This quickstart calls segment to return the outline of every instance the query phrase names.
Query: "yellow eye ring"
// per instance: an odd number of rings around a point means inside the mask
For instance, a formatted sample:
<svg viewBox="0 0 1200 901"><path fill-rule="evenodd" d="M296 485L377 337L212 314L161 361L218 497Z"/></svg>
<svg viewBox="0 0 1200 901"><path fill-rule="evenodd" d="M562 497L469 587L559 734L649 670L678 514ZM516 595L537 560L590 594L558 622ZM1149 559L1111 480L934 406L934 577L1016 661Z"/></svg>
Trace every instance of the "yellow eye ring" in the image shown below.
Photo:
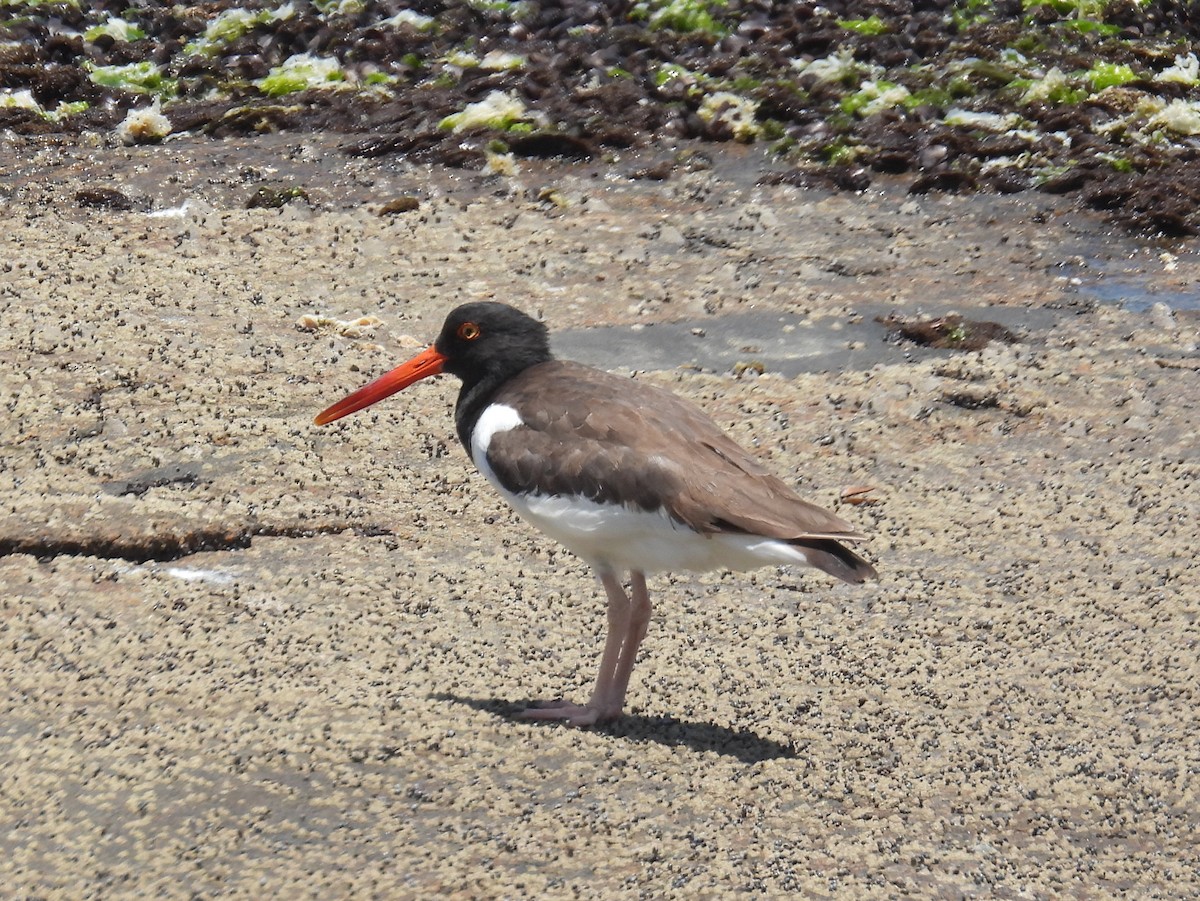
<svg viewBox="0 0 1200 901"><path fill-rule="evenodd" d="M457 335L460 339L470 341L477 339L481 335L481 330L477 324L473 322L464 322L457 328Z"/></svg>

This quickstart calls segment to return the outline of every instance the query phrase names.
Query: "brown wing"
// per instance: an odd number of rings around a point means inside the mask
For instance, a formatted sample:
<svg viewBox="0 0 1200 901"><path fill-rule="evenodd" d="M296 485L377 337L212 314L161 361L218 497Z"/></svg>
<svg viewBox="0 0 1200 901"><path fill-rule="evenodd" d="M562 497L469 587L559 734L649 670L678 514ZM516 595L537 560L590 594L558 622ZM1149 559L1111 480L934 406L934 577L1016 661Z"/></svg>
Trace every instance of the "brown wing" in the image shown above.
<svg viewBox="0 0 1200 901"><path fill-rule="evenodd" d="M791 541L820 539L857 540L863 537L836 515L804 500L732 440L699 408L663 389L573 363L554 361L532 367L506 384L492 401L516 407L525 426L493 436L487 460L506 489L518 492L577 494L599 502L618 503L646 510L663 509L680 522L702 533L738 532Z"/></svg>

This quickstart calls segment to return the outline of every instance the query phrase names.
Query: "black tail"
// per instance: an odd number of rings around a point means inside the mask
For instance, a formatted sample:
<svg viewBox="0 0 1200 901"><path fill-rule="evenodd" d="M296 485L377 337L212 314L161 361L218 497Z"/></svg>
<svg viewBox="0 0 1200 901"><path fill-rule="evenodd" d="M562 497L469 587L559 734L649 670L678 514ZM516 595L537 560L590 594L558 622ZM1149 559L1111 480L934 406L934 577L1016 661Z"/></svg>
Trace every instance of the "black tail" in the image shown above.
<svg viewBox="0 0 1200 901"><path fill-rule="evenodd" d="M840 543L832 539L809 539L790 542L804 553L809 564L850 584L859 584L877 576L876 570L868 562Z"/></svg>

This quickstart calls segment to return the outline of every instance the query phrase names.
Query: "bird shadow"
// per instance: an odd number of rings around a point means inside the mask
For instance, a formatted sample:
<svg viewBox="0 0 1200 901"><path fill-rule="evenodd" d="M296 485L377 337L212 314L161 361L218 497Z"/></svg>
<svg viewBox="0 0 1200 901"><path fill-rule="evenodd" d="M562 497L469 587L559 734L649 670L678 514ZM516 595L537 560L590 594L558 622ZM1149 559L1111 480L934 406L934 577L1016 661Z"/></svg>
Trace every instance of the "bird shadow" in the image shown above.
<svg viewBox="0 0 1200 901"><path fill-rule="evenodd" d="M653 742L672 747L687 747L700 752L710 752L735 758L744 763L754 763L767 760L798 758L798 753L794 746L762 737L747 729L734 729L710 723L685 721L667 716L656 717L637 714L625 714L619 720L587 727L591 731L640 742ZM512 722L525 722L517 720L517 714L527 707L527 703L506 701L498 698L480 698L459 696L451 693L431 694L432 699L461 704Z"/></svg>

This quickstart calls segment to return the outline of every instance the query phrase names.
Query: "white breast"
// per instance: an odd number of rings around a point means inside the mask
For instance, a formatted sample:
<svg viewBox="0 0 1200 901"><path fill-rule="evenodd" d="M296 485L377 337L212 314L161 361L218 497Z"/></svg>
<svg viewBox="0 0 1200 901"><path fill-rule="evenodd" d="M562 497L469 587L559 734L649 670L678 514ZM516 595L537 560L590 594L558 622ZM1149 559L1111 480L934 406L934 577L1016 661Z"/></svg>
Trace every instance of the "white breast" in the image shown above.
<svg viewBox="0 0 1200 901"><path fill-rule="evenodd" d="M471 435L471 456L476 466L501 495L522 517L596 568L648 572L671 570L748 569L775 564L807 564L802 550L777 540L749 535L701 535L674 521L662 511L646 511L613 504L602 504L580 496L518 495L507 490L499 481L488 462L487 451L493 436L524 424L517 410L509 405L493 404L484 409Z"/></svg>
<svg viewBox="0 0 1200 901"><path fill-rule="evenodd" d="M493 485L499 487L496 477L487 460L487 451L495 434L511 430L524 424L517 410L511 406L500 404L491 404L483 410L474 427L471 437L471 457L477 467Z"/></svg>

